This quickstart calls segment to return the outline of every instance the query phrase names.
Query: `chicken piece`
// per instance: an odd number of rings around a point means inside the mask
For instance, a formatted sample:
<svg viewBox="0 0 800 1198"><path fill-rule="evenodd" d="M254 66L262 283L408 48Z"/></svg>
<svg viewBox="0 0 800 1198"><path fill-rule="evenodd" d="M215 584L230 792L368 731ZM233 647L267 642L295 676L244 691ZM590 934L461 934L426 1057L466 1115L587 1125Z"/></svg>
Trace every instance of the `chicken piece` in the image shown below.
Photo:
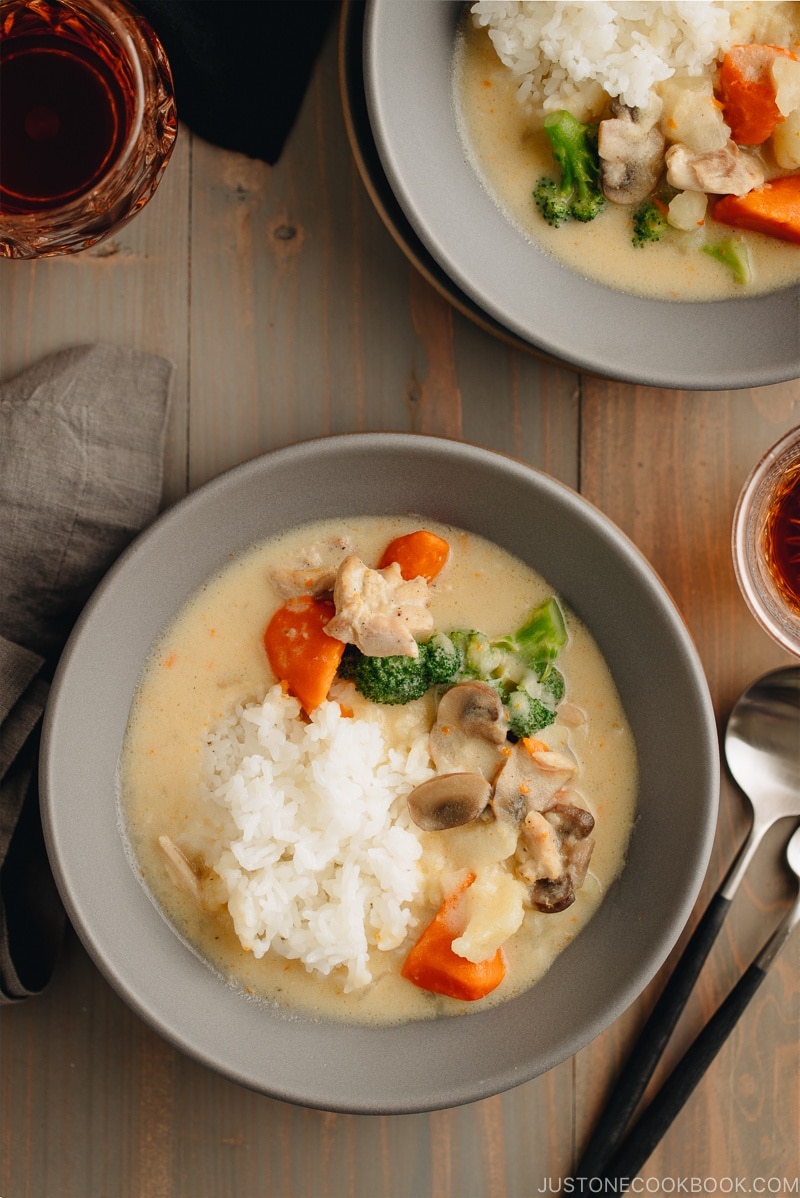
<svg viewBox="0 0 800 1198"><path fill-rule="evenodd" d="M695 155L682 144L672 145L666 152L667 182L678 190L697 191L721 195L730 194L741 196L762 185L765 180L765 173L759 162L752 156L738 147L730 140L725 148Z"/></svg>
<svg viewBox="0 0 800 1198"><path fill-rule="evenodd" d="M427 582L421 577L408 581L403 579L399 566L395 563L381 570L371 570L356 554L350 554L340 566L334 583L333 594L336 615L324 628L328 635L345 643L355 644L365 655L378 657L395 656L419 657L417 639L432 631L433 619L429 610L430 596Z"/></svg>
<svg viewBox="0 0 800 1198"><path fill-rule="evenodd" d="M638 204L653 191L663 170L665 139L657 123L661 103L655 98L647 110L628 107L617 102L612 103L612 117L600 122L598 133L598 150L600 158L601 182L604 195L612 202L620 204Z"/></svg>
<svg viewBox="0 0 800 1198"><path fill-rule="evenodd" d="M554 913L564 910L574 902L576 894L585 881L594 845L591 835L595 820L589 811L572 803L565 802L555 804L544 813L530 813L523 825L520 850L518 848L519 876L525 881L530 882L529 901L534 908L546 913ZM549 825L550 833L543 833L541 821Z"/></svg>
<svg viewBox="0 0 800 1198"><path fill-rule="evenodd" d="M305 595L317 596L333 589L337 572L344 558L352 552L352 546L346 538L338 537L328 542L322 542L311 546L304 550L292 565L276 568L271 573L272 582L282 597L293 598Z"/></svg>
<svg viewBox="0 0 800 1198"><path fill-rule="evenodd" d="M559 877L563 870L559 839L553 826L541 812L530 811L522 822L521 833L524 856L525 860L519 871L520 876L529 883L548 878L553 879Z"/></svg>

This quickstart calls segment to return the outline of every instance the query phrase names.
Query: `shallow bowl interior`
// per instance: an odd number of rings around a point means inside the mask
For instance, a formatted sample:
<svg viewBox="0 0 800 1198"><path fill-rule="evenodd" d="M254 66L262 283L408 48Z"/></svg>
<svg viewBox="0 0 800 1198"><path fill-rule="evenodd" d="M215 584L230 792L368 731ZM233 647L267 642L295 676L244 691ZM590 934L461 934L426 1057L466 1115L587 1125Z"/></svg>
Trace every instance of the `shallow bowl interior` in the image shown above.
<svg viewBox="0 0 800 1198"><path fill-rule="evenodd" d="M784 381L800 374L800 285L766 296L707 302L679 302L640 298L583 278L538 249L512 226L481 184L464 155L457 128L452 93L451 70L456 29L464 4L450 0L424 4L416 0L367 0L364 31L364 81L373 134L389 184L421 241L453 281L494 319L538 349L582 370L630 382L677 389L732 389Z"/></svg>
<svg viewBox="0 0 800 1198"><path fill-rule="evenodd" d="M358 434L309 442L251 461L218 478L171 509L134 543L99 587L83 614L59 665L45 721L41 771L43 813L50 858L71 920L95 962L126 1001L169 1041L230 1078L272 1096L327 1109L369 1113L429 1110L478 1099L534 1077L577 1051L611 1022L641 991L673 946L690 913L707 865L716 819L718 760L714 720L704 676L681 619L652 570L631 543L593 507L553 479L502 456L454 442L402 434ZM485 1013L395 1027L366 1028L284 1014L239 996L184 945L152 903L131 868L120 835L115 794L117 766L132 697L152 645L186 600L236 552L285 529L323 516L418 512L488 536L538 569L589 626L611 666L636 737L642 774L639 811L626 867L592 922L529 993Z"/></svg>

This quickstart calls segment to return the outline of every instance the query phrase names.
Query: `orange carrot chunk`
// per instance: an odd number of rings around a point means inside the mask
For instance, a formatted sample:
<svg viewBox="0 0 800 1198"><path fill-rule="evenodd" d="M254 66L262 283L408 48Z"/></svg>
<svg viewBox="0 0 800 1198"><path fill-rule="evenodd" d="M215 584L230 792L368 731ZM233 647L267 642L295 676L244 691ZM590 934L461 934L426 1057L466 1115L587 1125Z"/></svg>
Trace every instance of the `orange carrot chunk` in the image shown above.
<svg viewBox="0 0 800 1198"><path fill-rule="evenodd" d="M775 87L771 71L776 56L797 57L790 51L776 45L736 45L727 52L720 69L719 90L725 122L730 126L732 139L737 143L746 146L763 144L784 118L777 106Z"/></svg>
<svg viewBox="0 0 800 1198"><path fill-rule="evenodd" d="M474 874L470 876L448 896L433 919L410 951L400 973L404 978L423 989L457 999L472 1001L485 997L501 983L506 974L506 963L501 948L491 959L475 964L456 954L452 948L452 941L461 934L459 910L464 892L474 880Z"/></svg>
<svg viewBox="0 0 800 1198"><path fill-rule="evenodd" d="M727 195L718 200L714 206L712 215L714 219L727 225L751 230L784 240L800 244L800 174L776 178L742 196Z"/></svg>
<svg viewBox="0 0 800 1198"><path fill-rule="evenodd" d="M334 605L329 601L303 596L288 601L274 613L264 632L264 645L270 665L276 676L300 702L308 714L325 700L337 671L344 649L344 643L327 635L324 629L335 613Z"/></svg>
<svg viewBox="0 0 800 1198"><path fill-rule="evenodd" d="M430 583L438 575L447 560L449 553L449 546L446 540L427 530L418 530L411 533L398 537L387 546L381 558L378 569L382 569L394 563L399 564L402 576L406 581L422 576Z"/></svg>

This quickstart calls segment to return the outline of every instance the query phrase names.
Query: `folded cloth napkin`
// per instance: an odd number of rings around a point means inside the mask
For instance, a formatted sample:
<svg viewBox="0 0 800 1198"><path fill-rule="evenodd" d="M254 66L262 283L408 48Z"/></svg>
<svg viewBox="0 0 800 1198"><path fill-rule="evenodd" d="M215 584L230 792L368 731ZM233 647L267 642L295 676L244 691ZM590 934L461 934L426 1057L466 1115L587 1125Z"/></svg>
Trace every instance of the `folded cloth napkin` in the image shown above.
<svg viewBox="0 0 800 1198"><path fill-rule="evenodd" d="M134 0L138 8L156 31L165 49L173 74L178 118L206 141L274 164L279 157L299 109L313 67L339 0Z"/></svg>
<svg viewBox="0 0 800 1198"><path fill-rule="evenodd" d="M36 782L39 730L52 670L82 604L118 554L157 514L161 496L164 442L173 367L167 360L143 352L104 344L62 350L0 387L0 1003L16 1001L42 990L51 975L65 919L47 863L39 815Z"/></svg>

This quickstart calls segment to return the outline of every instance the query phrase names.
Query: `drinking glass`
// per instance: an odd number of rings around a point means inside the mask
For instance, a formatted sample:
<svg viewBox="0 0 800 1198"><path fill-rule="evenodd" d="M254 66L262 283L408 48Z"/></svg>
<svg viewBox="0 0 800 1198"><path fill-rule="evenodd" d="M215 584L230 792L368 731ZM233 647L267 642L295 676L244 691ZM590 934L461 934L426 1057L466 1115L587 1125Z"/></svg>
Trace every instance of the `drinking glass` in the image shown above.
<svg viewBox="0 0 800 1198"><path fill-rule="evenodd" d="M152 197L167 164L178 130L170 66L157 36L144 18L123 0L0 0L0 257L27 258L74 252L94 245L133 217Z"/></svg>
<svg viewBox="0 0 800 1198"><path fill-rule="evenodd" d="M800 657L800 427L792 430L771 447L756 465L745 483L738 500L733 520L733 558L738 583L751 612L764 630L782 647Z"/></svg>

